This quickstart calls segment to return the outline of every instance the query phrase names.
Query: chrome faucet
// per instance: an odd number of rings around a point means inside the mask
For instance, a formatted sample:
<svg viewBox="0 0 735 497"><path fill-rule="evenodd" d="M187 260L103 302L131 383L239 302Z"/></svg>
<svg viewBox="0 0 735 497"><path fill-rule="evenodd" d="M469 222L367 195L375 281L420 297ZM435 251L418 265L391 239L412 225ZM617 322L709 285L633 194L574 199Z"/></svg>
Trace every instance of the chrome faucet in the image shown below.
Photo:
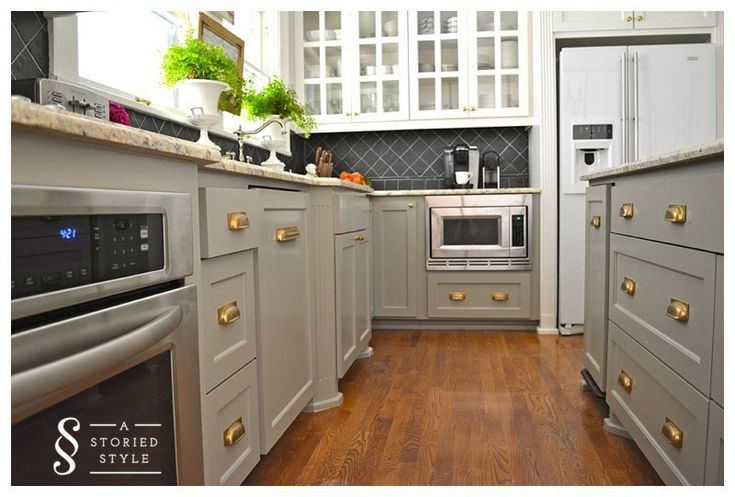
<svg viewBox="0 0 735 497"><path fill-rule="evenodd" d="M268 126L275 123L281 127L281 135L287 135L287 130L284 124L281 120L274 118L267 120L260 126L254 130L250 130L246 131L242 130L242 126L240 124L237 130L233 132L237 137L237 140L239 151L238 161L244 162L245 158L243 150L244 143L244 139L260 132Z"/></svg>

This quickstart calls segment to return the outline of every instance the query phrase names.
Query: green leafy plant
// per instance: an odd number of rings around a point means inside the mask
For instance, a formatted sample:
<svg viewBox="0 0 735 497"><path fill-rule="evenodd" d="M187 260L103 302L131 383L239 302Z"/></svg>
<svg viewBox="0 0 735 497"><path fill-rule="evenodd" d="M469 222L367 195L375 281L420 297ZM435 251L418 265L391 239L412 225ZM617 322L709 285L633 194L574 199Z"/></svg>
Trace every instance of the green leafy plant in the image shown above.
<svg viewBox="0 0 735 497"><path fill-rule="evenodd" d="M231 89L222 93L219 102L219 109L239 115L241 111L241 103L245 89L245 82L235 62L226 56L222 47L217 47L195 38L188 36L183 45L172 45L163 57L162 66L164 77L164 83L169 86L174 86L177 82L187 79L203 79L220 81L229 85Z"/></svg>
<svg viewBox="0 0 735 497"><path fill-rule="evenodd" d="M248 116L251 120L261 120L273 115L277 115L284 119L289 118L304 131L304 135L308 138L311 133L316 127L316 122L313 117L297 99L295 89L288 87L280 78L274 78L260 90L255 90L251 83L245 86L243 101L243 107L247 110Z"/></svg>

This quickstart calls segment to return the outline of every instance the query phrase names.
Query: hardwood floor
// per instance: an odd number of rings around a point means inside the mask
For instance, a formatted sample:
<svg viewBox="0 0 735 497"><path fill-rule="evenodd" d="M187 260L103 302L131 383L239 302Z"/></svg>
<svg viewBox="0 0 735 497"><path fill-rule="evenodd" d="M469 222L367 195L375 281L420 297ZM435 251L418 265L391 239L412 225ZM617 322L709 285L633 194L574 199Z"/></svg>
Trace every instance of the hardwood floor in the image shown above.
<svg viewBox="0 0 735 497"><path fill-rule="evenodd" d="M658 485L663 484L634 442L608 434L602 426L607 406L579 388L583 337L541 336L528 332L373 331L374 357L357 361L339 385L345 400L341 407L319 413L302 413L243 483L247 485Z"/></svg>

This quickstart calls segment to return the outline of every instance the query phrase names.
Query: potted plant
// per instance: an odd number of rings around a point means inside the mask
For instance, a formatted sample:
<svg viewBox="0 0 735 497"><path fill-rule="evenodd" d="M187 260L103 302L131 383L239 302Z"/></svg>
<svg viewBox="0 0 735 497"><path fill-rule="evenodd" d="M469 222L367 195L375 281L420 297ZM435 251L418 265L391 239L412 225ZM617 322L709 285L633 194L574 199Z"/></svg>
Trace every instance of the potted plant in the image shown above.
<svg viewBox="0 0 735 497"><path fill-rule="evenodd" d="M189 36L183 45L172 45L163 57L162 66L165 85L174 86L178 89L180 106L187 112L190 121L202 131L199 143L216 147L208 138L207 130L219 121L221 109L236 114L240 114L245 82L235 62L226 56L223 49Z"/></svg>
<svg viewBox="0 0 735 497"><path fill-rule="evenodd" d="M295 90L289 87L280 79L276 77L258 91L250 84L246 85L243 94L243 107L247 110L248 118L252 120L265 120L269 118L278 118L284 120L289 120L302 129L306 139L316 127L316 123L313 117L308 113L303 105L298 100ZM275 129L280 132L276 125ZM277 135L271 137L276 139Z"/></svg>

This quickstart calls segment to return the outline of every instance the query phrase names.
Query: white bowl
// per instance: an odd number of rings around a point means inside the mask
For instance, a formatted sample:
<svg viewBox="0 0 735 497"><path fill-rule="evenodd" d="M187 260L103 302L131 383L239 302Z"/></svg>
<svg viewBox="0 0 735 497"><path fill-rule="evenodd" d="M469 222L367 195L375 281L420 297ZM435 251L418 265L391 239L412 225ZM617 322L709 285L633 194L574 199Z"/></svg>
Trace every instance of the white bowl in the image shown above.
<svg viewBox="0 0 735 497"><path fill-rule="evenodd" d="M324 33L325 40L334 40L336 39L336 35L334 30L325 30Z"/></svg>
<svg viewBox="0 0 735 497"><path fill-rule="evenodd" d="M384 65L382 66L381 67L381 74L388 75L393 74L393 66L389 65Z"/></svg>
<svg viewBox="0 0 735 497"><path fill-rule="evenodd" d="M396 64L394 65L392 65L392 73L395 74L399 74L400 70L400 65Z"/></svg>
<svg viewBox="0 0 735 497"><path fill-rule="evenodd" d="M341 29L337 29L333 30L334 35L336 40L341 40Z"/></svg>
<svg viewBox="0 0 735 497"><path fill-rule="evenodd" d="M374 66L366 66L365 69L365 74L368 75L375 75L376 73L376 67Z"/></svg>
<svg viewBox="0 0 735 497"><path fill-rule="evenodd" d="M392 21L388 21L383 24L383 31L386 37L387 36L396 36L398 32L398 28L397 21L390 20Z"/></svg>
<svg viewBox="0 0 735 497"><path fill-rule="evenodd" d="M318 30L310 30L305 33L307 41L319 41L320 37L320 31Z"/></svg>

